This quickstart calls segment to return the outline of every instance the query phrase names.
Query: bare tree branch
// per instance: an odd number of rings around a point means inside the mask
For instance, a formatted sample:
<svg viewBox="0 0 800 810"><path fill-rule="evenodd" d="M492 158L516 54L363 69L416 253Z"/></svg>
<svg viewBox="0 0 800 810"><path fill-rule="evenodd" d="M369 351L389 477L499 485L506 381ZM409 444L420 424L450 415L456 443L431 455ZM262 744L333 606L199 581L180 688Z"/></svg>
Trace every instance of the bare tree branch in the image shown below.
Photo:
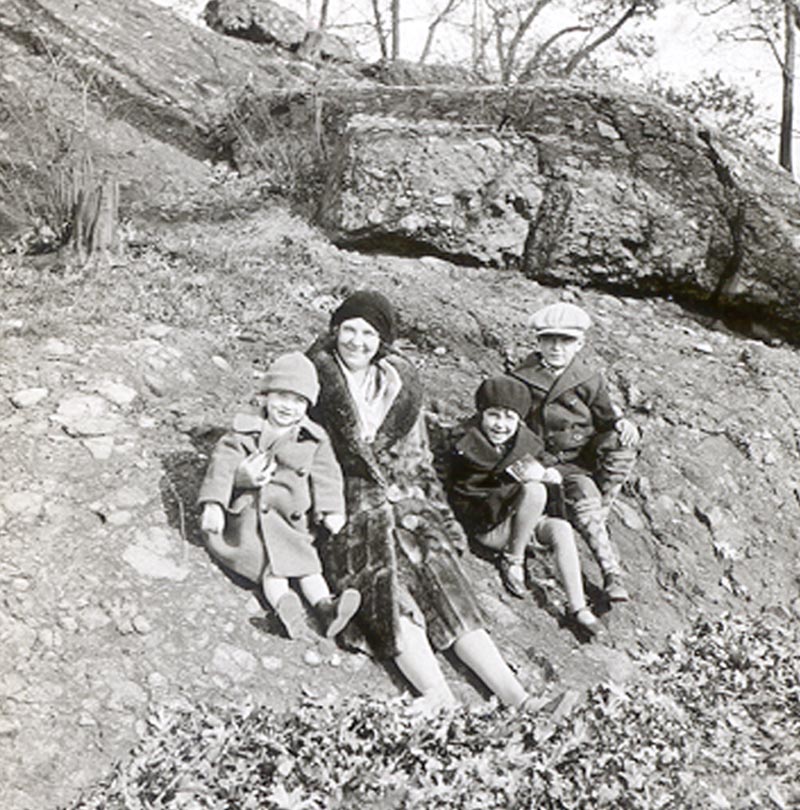
<svg viewBox="0 0 800 810"><path fill-rule="evenodd" d="M634 0L631 5L613 25L597 37L587 45L577 50L569 60L564 69L564 74L568 76L573 72L579 63L585 59L607 41L614 37L619 31L637 12L641 4L640 0Z"/></svg>
<svg viewBox="0 0 800 810"><path fill-rule="evenodd" d="M587 26L574 25L562 29L554 34L539 45L536 49L533 55L525 64L520 72L520 76L530 76L538 67L543 57L550 48L560 39L565 36L575 33L587 33L591 31L591 28Z"/></svg>
<svg viewBox="0 0 800 810"><path fill-rule="evenodd" d="M429 56L437 27L459 6L462 0L448 0L447 4L435 18L429 27L424 45L420 56L418 60L419 64L423 64Z"/></svg>

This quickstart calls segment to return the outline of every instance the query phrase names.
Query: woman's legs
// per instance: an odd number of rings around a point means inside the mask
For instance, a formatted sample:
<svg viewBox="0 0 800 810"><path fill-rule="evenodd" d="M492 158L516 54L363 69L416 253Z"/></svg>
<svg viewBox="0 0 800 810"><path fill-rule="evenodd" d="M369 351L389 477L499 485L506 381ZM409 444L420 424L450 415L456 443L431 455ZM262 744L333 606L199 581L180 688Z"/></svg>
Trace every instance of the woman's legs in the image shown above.
<svg viewBox="0 0 800 810"><path fill-rule="evenodd" d="M428 639L425 629L404 616L400 616L400 626L399 631L401 651L394 659L399 670L422 697L441 698L441 704L455 703L455 699L445 678L438 661Z"/></svg>
<svg viewBox="0 0 800 810"><path fill-rule="evenodd" d="M483 628L463 634L453 645L454 652L483 682L504 704L518 708L528 696L525 690L505 661L489 634Z"/></svg>

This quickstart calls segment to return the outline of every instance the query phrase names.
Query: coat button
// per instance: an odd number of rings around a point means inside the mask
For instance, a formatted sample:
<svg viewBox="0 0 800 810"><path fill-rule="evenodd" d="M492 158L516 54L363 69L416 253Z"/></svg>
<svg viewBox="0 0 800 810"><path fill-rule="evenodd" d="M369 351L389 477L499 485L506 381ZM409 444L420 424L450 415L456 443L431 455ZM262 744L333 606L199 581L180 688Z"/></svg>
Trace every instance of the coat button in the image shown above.
<svg viewBox="0 0 800 810"><path fill-rule="evenodd" d="M308 472L304 469L300 469L296 470L296 475L299 477L304 477L307 473Z"/></svg>
<svg viewBox="0 0 800 810"><path fill-rule="evenodd" d="M290 514L290 519L294 522L296 522L300 520L302 516L300 512L294 512Z"/></svg>

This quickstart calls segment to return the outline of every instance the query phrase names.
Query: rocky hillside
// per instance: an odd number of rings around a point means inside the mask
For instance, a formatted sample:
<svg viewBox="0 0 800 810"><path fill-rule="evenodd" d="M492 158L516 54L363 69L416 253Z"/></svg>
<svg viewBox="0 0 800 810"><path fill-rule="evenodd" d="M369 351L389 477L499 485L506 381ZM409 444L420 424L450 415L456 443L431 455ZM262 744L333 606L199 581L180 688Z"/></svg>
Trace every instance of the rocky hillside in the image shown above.
<svg viewBox="0 0 800 810"><path fill-rule="evenodd" d="M159 134L166 121L154 114L147 128L131 117L88 132L123 174L124 241L110 262L81 268L54 255L2 254L0 417L3 433L0 523L2 598L0 602L0 806L21 810L65 805L130 749L167 711L236 704L286 708L304 697L396 696L404 687L395 673L320 638L310 616L307 639L289 642L254 593L213 564L203 549L193 501L210 444L251 392L257 375L278 352L307 345L326 324L328 313L348 290L369 286L385 291L401 312L401 346L419 366L429 392L429 418L434 437L468 411L476 383L531 347L526 318L535 307L557 300L575 300L593 313L592 351L645 438L640 464L610 519L634 601L604 613L605 638L589 643L563 622L561 593L548 558L530 560L530 598L520 602L504 595L491 562L471 555L464 562L506 655L532 690L632 683L674 632L728 611L750 620L767 612L786 624L800 621L800 376L797 347L779 340L757 341L727 327L714 311L693 312L663 297L592 289L592 274L532 278L499 262L447 247L404 234L341 236L327 219L323 230L264 188L264 174L242 177L199 160L193 144L208 143L192 123L188 140ZM0 44L13 58L1 81L16 88L38 65L22 24L60 33L64 65L90 52L98 67L115 51L100 0L77 5L73 17L51 0L13 0L0 11ZM145 62L194 37L227 50L230 40L184 23L142 2L135 5ZM340 170L352 150L345 134L325 173L309 175L342 201L348 176L365 195L389 190L391 180ZM531 201L540 178L519 155L532 148L542 169L542 145L483 137L499 175L524 185L508 166L527 167ZM481 706L487 698L452 661L443 659L444 670L462 702ZM558 142L564 182L579 188L588 166ZM526 241L531 222L511 229L510 205L498 211L496 235ZM423 125L432 166L448 151L432 124ZM83 74L64 71L57 86L68 101ZM598 572L582 548L589 594L597 597ZM789 227L786 219L764 217L780 246ZM290 59L279 70L318 72L316 64ZM109 81L104 87L139 93L146 83ZM386 152L385 125L379 121L375 142ZM604 183L613 183L617 165L609 156ZM24 122L36 109L22 107L11 121ZM119 60L126 74L136 75L135 60ZM435 198L416 206L429 220ZM569 251L551 264L568 271ZM106 121L100 104L86 121ZM15 164L2 152L3 179ZM764 202L750 189L750 212ZM784 278L786 302L798 290ZM775 289L752 282L770 301ZM779 190L789 198L795 189L781 180ZM453 226L447 238L470 241ZM592 160L604 160L595 138ZM766 227L752 244L767 244ZM161 19L170 37L156 36ZM475 226L487 227L483 208Z"/></svg>

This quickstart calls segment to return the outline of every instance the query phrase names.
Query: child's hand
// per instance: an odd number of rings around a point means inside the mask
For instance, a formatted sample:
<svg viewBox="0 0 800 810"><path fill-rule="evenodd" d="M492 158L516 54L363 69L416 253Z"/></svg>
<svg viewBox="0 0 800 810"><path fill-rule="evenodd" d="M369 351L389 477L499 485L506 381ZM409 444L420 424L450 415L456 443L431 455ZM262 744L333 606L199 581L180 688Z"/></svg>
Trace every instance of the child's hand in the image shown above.
<svg viewBox="0 0 800 810"><path fill-rule="evenodd" d="M271 478L277 466L274 459L268 462L266 453L262 451L256 451L243 460L236 469L234 477L234 486L238 489L257 489L267 484Z"/></svg>
<svg viewBox="0 0 800 810"><path fill-rule="evenodd" d="M340 533L346 522L346 518L344 514L336 513L328 513L323 516L322 523L329 532L334 535Z"/></svg>
<svg viewBox="0 0 800 810"><path fill-rule="evenodd" d="M563 480L561 473L557 468L552 467L545 470L541 480L545 483L554 484L561 484Z"/></svg>
<svg viewBox="0 0 800 810"><path fill-rule="evenodd" d="M619 418L615 424L615 428L619 435L620 444L624 447L631 447L637 445L640 437L638 429L633 422L625 418Z"/></svg>
<svg viewBox="0 0 800 810"><path fill-rule="evenodd" d="M201 532L208 534L221 534L225 526L225 516L223 508L220 504L213 502L205 502L201 519Z"/></svg>

